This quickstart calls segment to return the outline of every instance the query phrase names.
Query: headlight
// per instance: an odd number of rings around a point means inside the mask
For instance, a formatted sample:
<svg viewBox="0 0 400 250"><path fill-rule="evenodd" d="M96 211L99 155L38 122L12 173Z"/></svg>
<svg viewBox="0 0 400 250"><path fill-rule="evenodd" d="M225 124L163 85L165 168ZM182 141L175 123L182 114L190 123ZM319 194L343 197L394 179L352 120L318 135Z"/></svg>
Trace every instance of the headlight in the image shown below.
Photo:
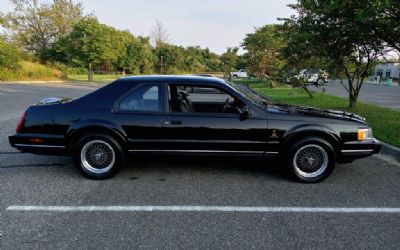
<svg viewBox="0 0 400 250"><path fill-rule="evenodd" d="M373 139L372 129L370 128L366 129L358 129L358 141L361 141L369 139Z"/></svg>

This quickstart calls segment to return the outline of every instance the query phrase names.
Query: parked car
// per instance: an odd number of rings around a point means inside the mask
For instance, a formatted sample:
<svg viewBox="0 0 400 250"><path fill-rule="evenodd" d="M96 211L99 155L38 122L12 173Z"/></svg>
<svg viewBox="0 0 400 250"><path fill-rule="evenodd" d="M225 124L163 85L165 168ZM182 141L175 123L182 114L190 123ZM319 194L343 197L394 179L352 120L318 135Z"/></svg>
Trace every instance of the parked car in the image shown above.
<svg viewBox="0 0 400 250"><path fill-rule="evenodd" d="M300 77L304 77L309 81L307 82L312 83L318 85L323 85L327 82L328 78L328 74L324 71L323 70L309 69L301 69L299 75Z"/></svg>
<svg viewBox="0 0 400 250"><path fill-rule="evenodd" d="M241 70L235 72L231 72L231 76L234 78L247 78L248 76L247 72L243 69L239 69Z"/></svg>
<svg viewBox="0 0 400 250"><path fill-rule="evenodd" d="M336 162L350 162L355 159L365 157L379 152L381 146L380 142L373 138L371 130L361 116L345 112L286 105L278 105L270 103L244 85L231 83L214 77L184 76L138 76L120 79L81 98L74 100L63 98L48 98L37 104L28 108L21 118L16 130L16 134L9 137L10 145L24 152L43 154L60 154L73 156L77 167L87 178L104 179L114 175L124 166L128 155L146 155L205 156L276 158L298 180L305 182L317 182L328 176L334 168Z"/></svg>

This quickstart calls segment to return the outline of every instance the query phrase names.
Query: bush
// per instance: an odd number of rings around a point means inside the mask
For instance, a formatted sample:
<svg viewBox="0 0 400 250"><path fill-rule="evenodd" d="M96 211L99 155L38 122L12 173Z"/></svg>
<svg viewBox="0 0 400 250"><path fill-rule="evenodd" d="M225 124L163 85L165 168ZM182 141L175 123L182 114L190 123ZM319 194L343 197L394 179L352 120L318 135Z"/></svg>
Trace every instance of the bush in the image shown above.
<svg viewBox="0 0 400 250"><path fill-rule="evenodd" d="M86 68L78 67L71 67L59 62L55 62L51 64L49 64L49 66L57 69L64 73L66 75L79 75L84 74L82 75L87 75L88 73Z"/></svg>

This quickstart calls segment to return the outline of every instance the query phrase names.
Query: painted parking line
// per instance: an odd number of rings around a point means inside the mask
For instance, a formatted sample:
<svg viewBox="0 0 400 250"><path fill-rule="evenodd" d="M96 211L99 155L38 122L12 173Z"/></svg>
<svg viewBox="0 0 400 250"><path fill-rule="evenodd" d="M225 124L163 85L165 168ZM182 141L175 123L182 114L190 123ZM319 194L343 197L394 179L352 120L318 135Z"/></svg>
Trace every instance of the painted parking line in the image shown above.
<svg viewBox="0 0 400 250"><path fill-rule="evenodd" d="M390 213L400 213L400 207L262 207L240 206L10 206L5 209L11 211L34 211L57 212L244 212L267 213L375 213L379 214Z"/></svg>

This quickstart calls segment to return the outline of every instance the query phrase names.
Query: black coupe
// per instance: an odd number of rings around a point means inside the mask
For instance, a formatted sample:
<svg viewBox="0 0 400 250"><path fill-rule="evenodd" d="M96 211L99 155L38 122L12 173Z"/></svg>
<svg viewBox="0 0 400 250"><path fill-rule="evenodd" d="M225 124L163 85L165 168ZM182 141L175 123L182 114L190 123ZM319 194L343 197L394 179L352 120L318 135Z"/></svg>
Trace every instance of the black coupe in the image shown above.
<svg viewBox="0 0 400 250"><path fill-rule="evenodd" d="M97 179L104 179L112 176L125 165L127 155L174 155L242 157L256 157L260 158L277 157L287 168L294 177L303 182L317 182L328 176L335 167L336 162L348 162L380 152L381 143L373 138L371 128L366 124L365 119L357 115L345 112L293 106L272 104L266 99L244 85L231 83L218 78L203 76L137 76L120 79L76 100L61 98L47 98L36 105L29 107L22 117L17 127L16 134L9 137L10 145L24 152L43 154L68 154L73 156L80 171L87 177Z"/></svg>

